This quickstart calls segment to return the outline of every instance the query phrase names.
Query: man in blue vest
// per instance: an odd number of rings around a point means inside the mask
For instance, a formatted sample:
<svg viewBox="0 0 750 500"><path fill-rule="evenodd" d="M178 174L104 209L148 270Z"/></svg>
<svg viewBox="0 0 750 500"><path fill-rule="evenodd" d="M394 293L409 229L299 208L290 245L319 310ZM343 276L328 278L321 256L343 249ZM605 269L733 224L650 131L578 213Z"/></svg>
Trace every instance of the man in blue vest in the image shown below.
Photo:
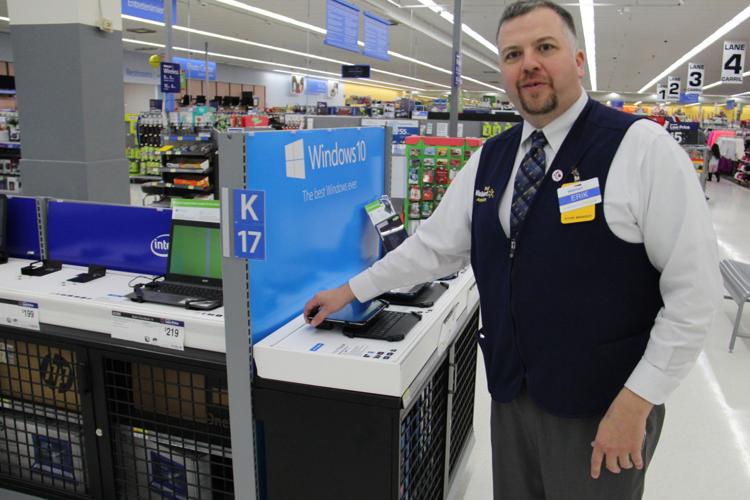
<svg viewBox="0 0 750 500"><path fill-rule="evenodd" d="M355 298L364 302L388 290L437 278L462 267L470 260L479 288L483 329L479 336L492 401L491 420L494 495L496 499L605 500L635 499L642 497L645 471L654 452L664 419L664 402L695 363L721 296L717 245L709 213L688 156L659 125L610 109L588 98L582 87L585 57L578 44L571 14L548 0L524 0L508 5L499 23L498 44L504 89L525 121L489 141L467 163L430 219L397 249L340 288L317 293L305 306L305 317L317 307L314 325Z"/></svg>

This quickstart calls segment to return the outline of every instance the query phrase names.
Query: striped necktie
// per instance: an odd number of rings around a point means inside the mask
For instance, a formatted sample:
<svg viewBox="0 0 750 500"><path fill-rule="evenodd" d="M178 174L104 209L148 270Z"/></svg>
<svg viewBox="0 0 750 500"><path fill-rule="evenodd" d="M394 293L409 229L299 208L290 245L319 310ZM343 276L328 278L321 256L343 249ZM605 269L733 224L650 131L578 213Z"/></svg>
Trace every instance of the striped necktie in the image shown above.
<svg viewBox="0 0 750 500"><path fill-rule="evenodd" d="M514 190L510 216L511 237L515 238L519 227L525 218L546 172L544 146L548 143L542 131L534 131L531 136L531 148L524 157L516 174L514 185Z"/></svg>

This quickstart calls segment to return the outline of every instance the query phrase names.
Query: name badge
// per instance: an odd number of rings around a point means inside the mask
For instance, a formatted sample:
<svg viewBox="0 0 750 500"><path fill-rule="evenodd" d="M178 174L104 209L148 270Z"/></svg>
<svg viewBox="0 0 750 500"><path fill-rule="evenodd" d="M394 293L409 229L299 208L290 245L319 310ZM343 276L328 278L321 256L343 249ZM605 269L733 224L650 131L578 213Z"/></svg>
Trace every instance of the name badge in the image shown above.
<svg viewBox="0 0 750 500"><path fill-rule="evenodd" d="M595 205L602 202L601 193L597 177L589 180L565 184L557 190L561 215L561 223L566 224L595 220Z"/></svg>

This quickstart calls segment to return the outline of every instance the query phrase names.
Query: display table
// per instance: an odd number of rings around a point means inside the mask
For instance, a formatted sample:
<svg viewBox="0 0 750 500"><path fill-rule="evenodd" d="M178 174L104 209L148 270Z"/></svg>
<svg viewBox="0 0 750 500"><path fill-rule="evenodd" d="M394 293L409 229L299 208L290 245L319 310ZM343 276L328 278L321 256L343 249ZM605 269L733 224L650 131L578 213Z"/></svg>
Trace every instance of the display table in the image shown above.
<svg viewBox="0 0 750 500"><path fill-rule="evenodd" d="M436 499L444 497L472 430L478 320L478 294L473 274L466 270L449 283L449 288L431 308L423 309L389 306L390 310L421 312L422 318L402 342L393 342L345 337L339 330L317 330L305 324L302 317L298 317L256 345L253 351L258 373L253 386L253 401L257 424L257 445L266 460L259 463L260 489L270 499L330 500L355 498L359 500L412 499Z"/></svg>

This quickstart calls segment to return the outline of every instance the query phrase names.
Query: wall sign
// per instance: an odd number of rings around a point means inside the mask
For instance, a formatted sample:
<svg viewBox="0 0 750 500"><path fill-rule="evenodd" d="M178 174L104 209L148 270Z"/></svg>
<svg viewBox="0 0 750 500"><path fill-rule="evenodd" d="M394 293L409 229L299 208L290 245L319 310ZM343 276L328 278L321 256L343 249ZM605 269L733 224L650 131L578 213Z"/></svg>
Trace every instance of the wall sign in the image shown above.
<svg viewBox="0 0 750 500"><path fill-rule="evenodd" d="M657 96L657 99L662 102L667 100L667 86L663 84L657 84L657 88L656 92Z"/></svg>
<svg viewBox="0 0 750 500"><path fill-rule="evenodd" d="M686 84L686 93L689 94L695 93L699 94L702 93L702 88L704 84L705 72L704 64L693 63L689 63L688 70L688 74Z"/></svg>
<svg viewBox="0 0 750 500"><path fill-rule="evenodd" d="M359 33L359 17L360 11L358 7L343 0L327 0L327 6L326 27L327 31L324 43L331 46L355 52L360 52L357 44Z"/></svg>
<svg viewBox="0 0 750 500"><path fill-rule="evenodd" d="M304 75L291 75L290 80L290 94L294 96L299 96L303 95L305 91L306 79Z"/></svg>
<svg viewBox="0 0 750 500"><path fill-rule="evenodd" d="M722 62L722 74L721 79L722 83L739 84L743 84L743 77L746 43L740 42L724 41L724 46Z"/></svg>
<svg viewBox="0 0 750 500"><path fill-rule="evenodd" d="M192 59L177 57L173 57L172 59L174 63L178 63L185 72L187 78L205 80L206 76L206 62L203 60ZM216 62L208 61L208 75L210 81L216 81L216 71L217 69Z"/></svg>
<svg viewBox="0 0 750 500"><path fill-rule="evenodd" d="M179 93L181 89L181 80L180 65L175 63L164 62L160 63L161 87L162 93Z"/></svg>
<svg viewBox="0 0 750 500"><path fill-rule="evenodd" d="M164 22L164 0L122 0L121 6L121 13L123 14L159 22ZM176 24L177 0L172 0L172 24Z"/></svg>
<svg viewBox="0 0 750 500"><path fill-rule="evenodd" d="M328 83L326 80L311 78L306 78L305 89L305 94L310 95L327 95L328 91Z"/></svg>
<svg viewBox="0 0 750 500"><path fill-rule="evenodd" d="M248 190L234 189L234 257L252 260L266 260L266 229L265 192L257 190Z"/></svg>
<svg viewBox="0 0 750 500"><path fill-rule="evenodd" d="M668 83L667 98L671 101L678 101L680 96L681 84L681 78L677 76L668 76Z"/></svg>
<svg viewBox="0 0 750 500"><path fill-rule="evenodd" d="M364 55L386 61L390 60L388 53L390 24L387 20L377 16L370 12L364 11Z"/></svg>

